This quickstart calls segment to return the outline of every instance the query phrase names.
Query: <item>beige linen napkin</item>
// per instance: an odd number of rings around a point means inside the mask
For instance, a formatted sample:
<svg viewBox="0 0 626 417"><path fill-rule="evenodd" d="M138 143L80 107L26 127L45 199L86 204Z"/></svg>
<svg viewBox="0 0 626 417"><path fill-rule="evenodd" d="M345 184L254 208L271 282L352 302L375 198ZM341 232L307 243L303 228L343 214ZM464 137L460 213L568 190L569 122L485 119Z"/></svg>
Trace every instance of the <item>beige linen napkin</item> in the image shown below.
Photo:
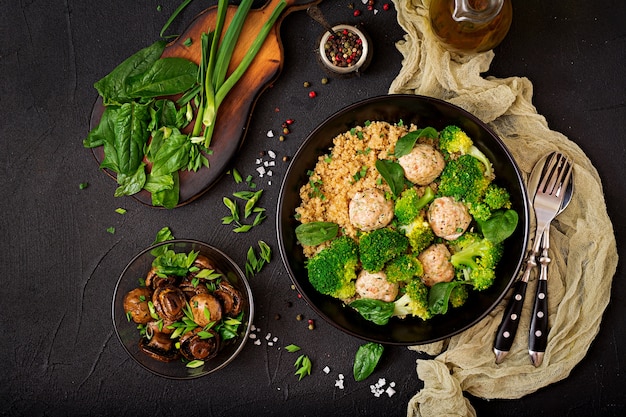
<svg viewBox="0 0 626 417"><path fill-rule="evenodd" d="M431 360L417 359L417 373L425 386L408 403L407 416L474 416L475 412L463 391L485 399L519 398L567 377L572 369L586 354L588 348L598 332L603 313L609 301L611 282L616 270L618 256L612 224L607 214L601 181L594 166L578 146L560 133L550 130L544 117L539 114L532 103L532 83L526 78L514 77L502 79L481 76L489 67L494 55L493 51L476 54L457 54L443 50L431 31L428 21L429 0L394 0L400 24L406 32L405 38L396 45L403 56L403 67L390 87L389 93L412 93L442 98L471 112L488 124L503 140L513 155L526 178L537 160L550 151L559 150L574 159L574 196L569 206L551 226L551 259L549 285L549 324L551 328L543 364L536 369L531 363L527 352L529 319L532 302L527 300L517 336L509 354L502 364L496 366L492 349L496 330L501 320L507 298L486 318L470 329L443 342L410 348L435 356ZM529 283L528 298L534 296L536 280Z"/></svg>

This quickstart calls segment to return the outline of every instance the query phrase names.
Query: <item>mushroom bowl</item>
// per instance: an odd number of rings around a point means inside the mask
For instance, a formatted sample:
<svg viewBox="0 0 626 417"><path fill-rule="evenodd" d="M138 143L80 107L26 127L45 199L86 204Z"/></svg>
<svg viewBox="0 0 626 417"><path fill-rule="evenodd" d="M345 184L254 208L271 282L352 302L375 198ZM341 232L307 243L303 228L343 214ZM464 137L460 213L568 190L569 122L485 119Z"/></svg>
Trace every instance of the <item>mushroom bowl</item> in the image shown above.
<svg viewBox="0 0 626 417"><path fill-rule="evenodd" d="M387 95L367 99L348 106L329 117L309 134L293 157L283 180L277 207L277 235L280 253L284 264L294 284L307 302L318 315L341 331L364 340L393 345L416 345L430 343L448 338L469 328L484 318L495 308L505 295L517 276L522 264L528 240L529 220L529 209L526 188L519 170L511 154L502 141L487 125L465 110L439 99L414 95ZM384 122L406 126L413 124L419 129L431 127L439 131L450 125L456 125L462 129L473 139L474 145L486 155L492 163L496 177L494 181L509 190L511 207L518 213L518 223L513 233L504 242L502 257L498 263L495 272L495 279L490 287L481 291L472 291L465 304L460 307L448 309L447 314L438 314L424 320L418 316L392 317L384 324L377 324L365 318L341 299L322 294L315 289L309 280L307 266L308 259L296 235L296 229L300 224L296 210L302 202L301 191L305 185L312 189L316 182L309 177L319 161L328 162L333 158L327 157L337 135L357 131L371 122ZM350 178L352 174L344 173L342 178ZM310 197L316 193L304 192Z"/></svg>
<svg viewBox="0 0 626 417"><path fill-rule="evenodd" d="M243 272L231 258L218 249L200 241L176 239L167 241L148 247L132 258L121 274L115 288L112 304L112 316L114 328L118 339L129 356L143 368L159 376L174 379L193 379L216 372L231 363L244 347L249 334L254 312L254 305L250 286Z"/></svg>

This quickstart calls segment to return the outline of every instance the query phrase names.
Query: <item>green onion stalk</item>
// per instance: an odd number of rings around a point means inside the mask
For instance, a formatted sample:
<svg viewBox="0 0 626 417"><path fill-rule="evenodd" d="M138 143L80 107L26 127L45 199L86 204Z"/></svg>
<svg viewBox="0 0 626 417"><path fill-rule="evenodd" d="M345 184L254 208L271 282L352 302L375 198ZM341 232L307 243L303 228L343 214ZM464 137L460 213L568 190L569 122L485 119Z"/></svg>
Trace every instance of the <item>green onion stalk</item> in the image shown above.
<svg viewBox="0 0 626 417"><path fill-rule="evenodd" d="M237 10L224 35L224 39L220 42L228 5L228 0L219 0L217 11L216 25L214 31L202 37L202 60L199 72L200 92L200 101L191 140L201 144L208 149L210 145L220 104L246 71L258 53L272 28L286 5L286 1L281 1L275 8L269 18L264 24L236 69L226 78L226 73L244 23L251 7L253 0L243 0ZM204 126L204 135L200 135Z"/></svg>

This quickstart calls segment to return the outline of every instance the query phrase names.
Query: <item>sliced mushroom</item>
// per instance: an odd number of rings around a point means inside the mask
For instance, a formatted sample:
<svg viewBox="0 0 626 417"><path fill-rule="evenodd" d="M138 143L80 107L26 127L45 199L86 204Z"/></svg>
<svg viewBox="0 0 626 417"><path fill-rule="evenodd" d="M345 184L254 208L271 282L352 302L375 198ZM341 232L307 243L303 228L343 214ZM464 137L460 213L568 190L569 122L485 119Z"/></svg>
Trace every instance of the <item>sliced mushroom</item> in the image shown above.
<svg viewBox="0 0 626 417"><path fill-rule="evenodd" d="M186 298L183 292L178 288L172 285L169 284L157 287L154 292L152 299L156 312L161 318L172 321L176 321L182 317L184 313L183 309L186 303Z"/></svg>
<svg viewBox="0 0 626 417"><path fill-rule="evenodd" d="M234 317L241 313L243 306L243 297L240 291L235 288L231 283L224 279L223 279L217 284L217 288L214 292L213 295L219 299L223 307L224 315Z"/></svg>
<svg viewBox="0 0 626 417"><path fill-rule="evenodd" d="M139 344L140 350L154 359L164 362L170 362L176 360L180 357L180 352L176 349L174 340L170 339L169 335L159 332L153 334L151 338L144 337L140 339Z"/></svg>
<svg viewBox="0 0 626 417"><path fill-rule="evenodd" d="M187 360L209 360L216 356L220 347L220 338L219 334L212 330L204 330L201 328L197 328L192 331L188 332L180 338L180 352ZM212 337L204 338L199 335L200 331L206 334L211 334Z"/></svg>
<svg viewBox="0 0 626 417"><path fill-rule="evenodd" d="M141 324L145 324L153 320L150 314L148 303L152 297L152 292L149 288L143 287L138 287L128 292L125 296L123 302L123 307L125 312L130 315L132 320L136 323Z"/></svg>
<svg viewBox="0 0 626 417"><path fill-rule="evenodd" d="M188 301L192 312L195 323L202 327L203 327L212 322L217 322L221 320L223 315L223 308L218 298L208 293L202 293L194 296Z"/></svg>

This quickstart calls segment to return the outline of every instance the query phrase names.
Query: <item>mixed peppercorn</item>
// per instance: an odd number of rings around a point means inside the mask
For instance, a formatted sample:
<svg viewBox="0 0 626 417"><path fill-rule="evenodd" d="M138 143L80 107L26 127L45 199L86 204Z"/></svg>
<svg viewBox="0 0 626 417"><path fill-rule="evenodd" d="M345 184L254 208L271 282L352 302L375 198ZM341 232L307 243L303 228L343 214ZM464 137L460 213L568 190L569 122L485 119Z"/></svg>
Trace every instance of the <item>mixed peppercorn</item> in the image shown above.
<svg viewBox="0 0 626 417"><path fill-rule="evenodd" d="M324 46L326 56L332 64L338 67L349 67L355 65L359 60L362 55L363 51L362 39L355 33L347 29L344 29L329 36Z"/></svg>

